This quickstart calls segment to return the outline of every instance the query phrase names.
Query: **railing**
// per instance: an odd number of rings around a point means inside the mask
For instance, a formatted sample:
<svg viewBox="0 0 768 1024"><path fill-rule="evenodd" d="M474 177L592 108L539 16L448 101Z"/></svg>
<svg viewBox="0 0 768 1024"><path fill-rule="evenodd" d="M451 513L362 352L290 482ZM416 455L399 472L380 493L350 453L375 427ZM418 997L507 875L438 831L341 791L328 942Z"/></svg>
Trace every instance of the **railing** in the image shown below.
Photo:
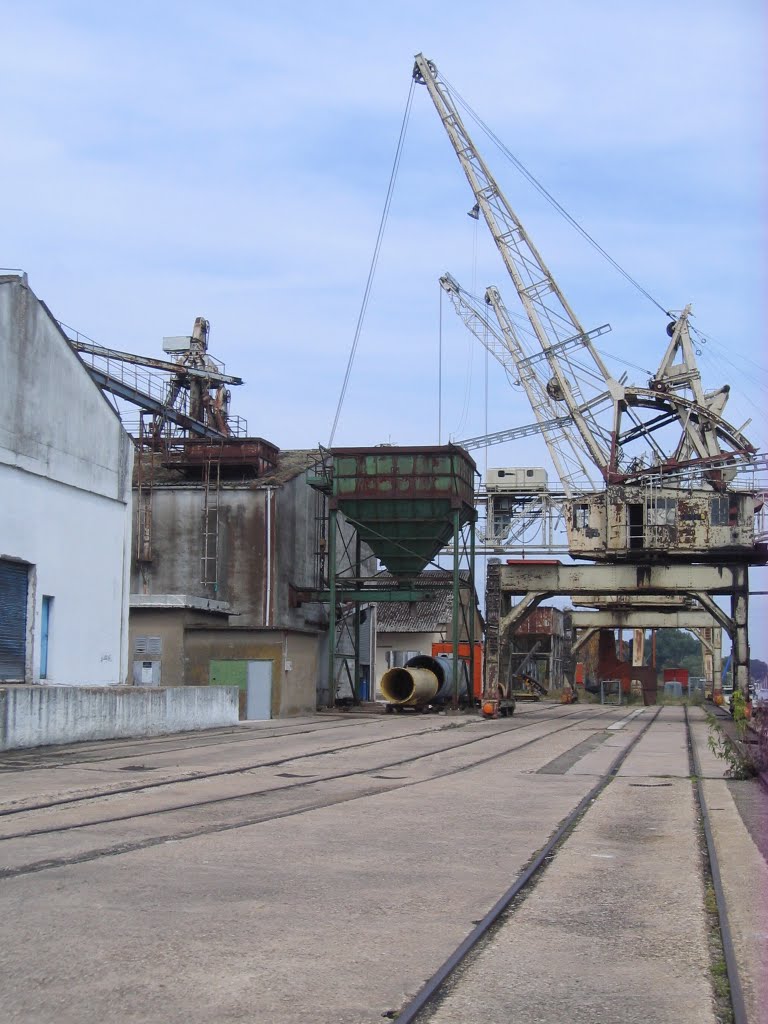
<svg viewBox="0 0 768 1024"><path fill-rule="evenodd" d="M83 364L127 389L136 392L137 398L145 396L160 405L189 417L188 390L174 385L172 371L151 371L146 368L109 355L106 349L104 354L80 351L76 352ZM134 437L139 437L139 414L126 411L120 399L115 398L115 407L126 431ZM230 435L236 437L247 437L247 421L241 417L232 416L227 419ZM59 325L70 340L96 346L100 344L83 333L59 321ZM166 421L162 432L164 436L175 436L186 433L182 428ZM224 363L207 356L221 373L225 372ZM136 407L131 403L128 408L132 410ZM180 365L179 370L183 373L184 367Z"/></svg>

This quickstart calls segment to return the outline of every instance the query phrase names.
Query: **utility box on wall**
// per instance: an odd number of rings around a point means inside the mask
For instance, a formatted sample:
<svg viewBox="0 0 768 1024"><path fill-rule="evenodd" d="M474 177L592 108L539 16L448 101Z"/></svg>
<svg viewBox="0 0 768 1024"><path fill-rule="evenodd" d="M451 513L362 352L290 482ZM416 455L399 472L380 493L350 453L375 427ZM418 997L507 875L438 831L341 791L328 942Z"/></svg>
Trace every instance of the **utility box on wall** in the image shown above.
<svg viewBox="0 0 768 1024"><path fill-rule="evenodd" d="M134 685L143 686L160 686L161 680L161 663L159 660L133 661L133 681Z"/></svg>

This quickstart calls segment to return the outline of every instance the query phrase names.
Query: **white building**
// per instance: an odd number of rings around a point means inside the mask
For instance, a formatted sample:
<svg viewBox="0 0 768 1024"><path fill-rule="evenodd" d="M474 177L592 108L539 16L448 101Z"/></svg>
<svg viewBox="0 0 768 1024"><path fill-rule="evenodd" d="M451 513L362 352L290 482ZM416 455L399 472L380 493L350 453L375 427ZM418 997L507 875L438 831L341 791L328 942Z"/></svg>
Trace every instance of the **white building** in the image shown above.
<svg viewBox="0 0 768 1024"><path fill-rule="evenodd" d="M4 387L0 408L0 681L98 686L127 682L129 583L130 574L132 442L117 417L69 345L48 308L30 291L24 274L0 274L0 379Z"/></svg>

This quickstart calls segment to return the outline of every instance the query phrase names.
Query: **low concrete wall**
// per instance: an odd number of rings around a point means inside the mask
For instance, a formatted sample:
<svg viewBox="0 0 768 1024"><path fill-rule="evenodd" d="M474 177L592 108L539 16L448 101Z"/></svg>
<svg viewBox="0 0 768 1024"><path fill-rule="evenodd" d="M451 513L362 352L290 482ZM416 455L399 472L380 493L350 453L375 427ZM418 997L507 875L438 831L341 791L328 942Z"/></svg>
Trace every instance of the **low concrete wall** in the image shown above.
<svg viewBox="0 0 768 1024"><path fill-rule="evenodd" d="M219 686L209 687L195 686L158 688L115 686L99 687L39 686L6 686L0 689L0 750L104 739L150 736L238 724L238 692L236 687Z"/></svg>

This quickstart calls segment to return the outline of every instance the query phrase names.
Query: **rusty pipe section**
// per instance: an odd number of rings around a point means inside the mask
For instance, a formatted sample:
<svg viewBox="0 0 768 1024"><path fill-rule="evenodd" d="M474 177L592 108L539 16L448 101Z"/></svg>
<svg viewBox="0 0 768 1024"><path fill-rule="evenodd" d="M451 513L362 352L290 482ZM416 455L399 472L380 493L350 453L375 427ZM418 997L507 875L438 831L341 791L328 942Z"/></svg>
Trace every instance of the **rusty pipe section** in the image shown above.
<svg viewBox="0 0 768 1024"><path fill-rule="evenodd" d="M443 703L451 698L453 691L453 680L452 661L446 656L416 655L409 660L404 667L393 668L384 673L379 684L382 695L389 704L405 706L417 706L433 703Z"/></svg>
<svg viewBox="0 0 768 1024"><path fill-rule="evenodd" d="M387 702L394 705L411 706L428 703L435 697L440 688L440 683L436 674L427 668L411 667L398 667L388 670L382 677L380 683L381 692Z"/></svg>

